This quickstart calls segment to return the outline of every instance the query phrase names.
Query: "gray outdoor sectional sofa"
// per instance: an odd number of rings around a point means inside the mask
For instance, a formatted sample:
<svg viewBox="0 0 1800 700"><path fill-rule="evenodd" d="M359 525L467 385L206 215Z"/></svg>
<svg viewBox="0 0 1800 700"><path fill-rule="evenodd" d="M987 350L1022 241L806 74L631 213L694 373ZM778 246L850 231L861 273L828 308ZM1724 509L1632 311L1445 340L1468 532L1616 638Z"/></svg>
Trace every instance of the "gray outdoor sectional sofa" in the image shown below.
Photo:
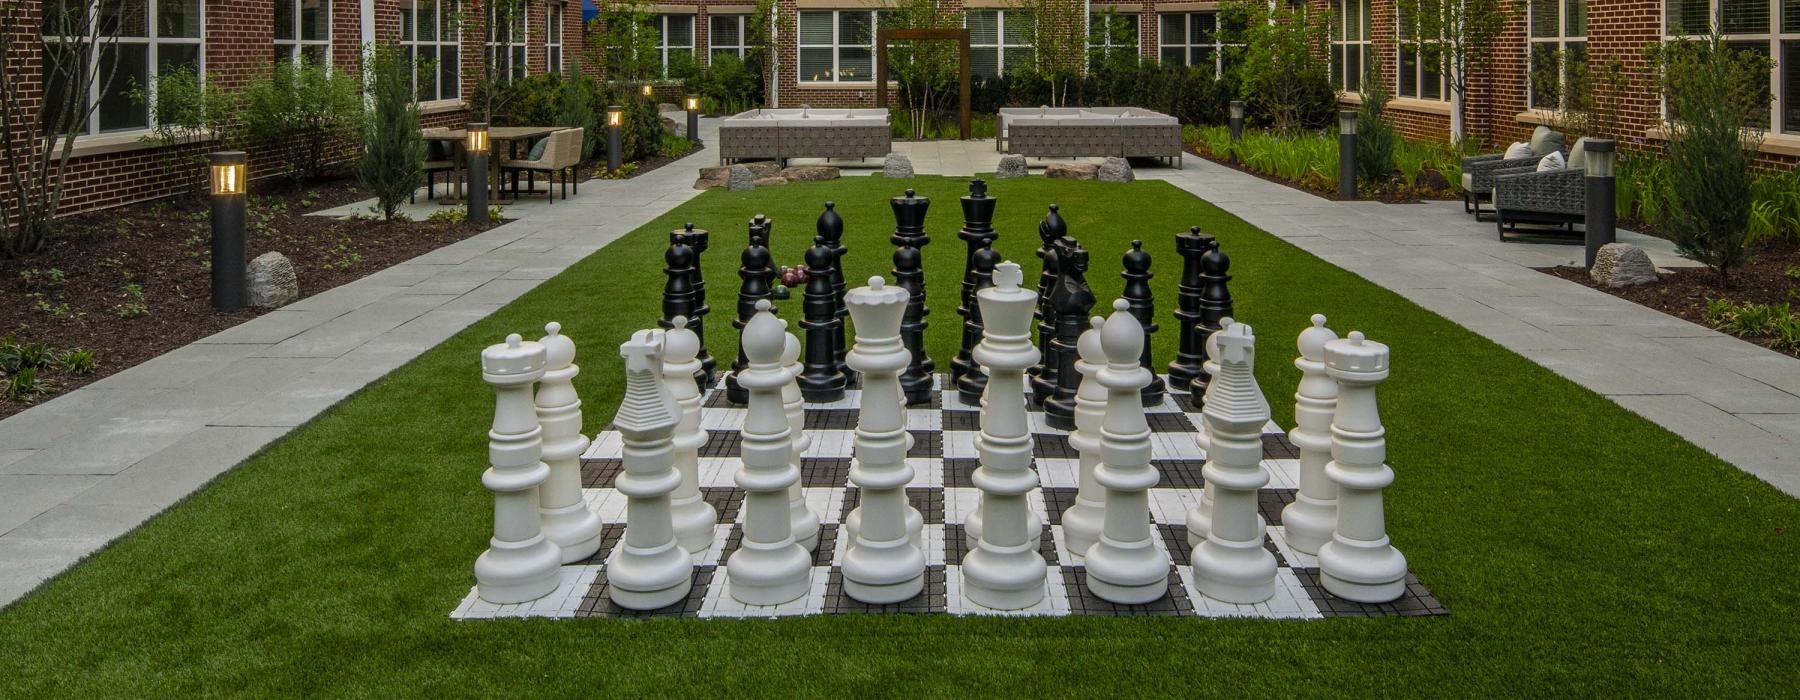
<svg viewBox="0 0 1800 700"><path fill-rule="evenodd" d="M1132 107L1039 108L1003 108L999 110L997 150L1034 157L1103 157L1107 156L1172 158L1178 162L1183 154L1180 121L1171 116L1150 110Z"/></svg>
<svg viewBox="0 0 1800 700"><path fill-rule="evenodd" d="M891 151L891 130L886 109L819 109L804 107L796 109L753 109L726 118L720 121L717 147L721 164L753 160L776 160L784 163L791 158L857 158L884 157Z"/></svg>

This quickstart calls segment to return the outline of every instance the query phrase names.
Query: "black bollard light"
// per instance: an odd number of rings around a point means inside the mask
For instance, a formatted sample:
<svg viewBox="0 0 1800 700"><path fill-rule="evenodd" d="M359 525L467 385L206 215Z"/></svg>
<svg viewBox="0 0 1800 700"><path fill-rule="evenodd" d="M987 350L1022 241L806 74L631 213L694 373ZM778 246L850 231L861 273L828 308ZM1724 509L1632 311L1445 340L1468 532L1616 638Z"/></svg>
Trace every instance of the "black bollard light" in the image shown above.
<svg viewBox="0 0 1800 700"><path fill-rule="evenodd" d="M1232 100L1229 104L1229 125L1231 140L1235 142L1240 140L1243 126L1245 111L1245 105L1243 101L1239 100Z"/></svg>
<svg viewBox="0 0 1800 700"><path fill-rule="evenodd" d="M469 123L466 127L466 150L469 179L469 188L467 202L467 220L477 223L488 223L488 161L490 148L488 127L487 123Z"/></svg>
<svg viewBox="0 0 1800 700"><path fill-rule="evenodd" d="M606 107L607 143L607 159L609 172L615 173L622 167L622 130L623 108L616 105Z"/></svg>
<svg viewBox="0 0 1800 700"><path fill-rule="evenodd" d="M1339 111L1340 138L1339 161L1339 199L1352 200L1357 199L1356 162L1357 130L1357 112L1349 110Z"/></svg>
<svg viewBox="0 0 1800 700"><path fill-rule="evenodd" d="M210 153L211 227L211 274L213 307L219 311L236 311L247 305L246 266L246 154L242 150Z"/></svg>
<svg viewBox="0 0 1800 700"><path fill-rule="evenodd" d="M1584 147L1584 161L1586 200L1585 214L1586 266L1592 269L1598 252L1602 246L1616 241L1615 178L1615 142L1609 139L1588 139Z"/></svg>
<svg viewBox="0 0 1800 700"><path fill-rule="evenodd" d="M700 110L700 98L696 95L687 95L684 101L687 114L687 137L697 146L701 144L698 125Z"/></svg>

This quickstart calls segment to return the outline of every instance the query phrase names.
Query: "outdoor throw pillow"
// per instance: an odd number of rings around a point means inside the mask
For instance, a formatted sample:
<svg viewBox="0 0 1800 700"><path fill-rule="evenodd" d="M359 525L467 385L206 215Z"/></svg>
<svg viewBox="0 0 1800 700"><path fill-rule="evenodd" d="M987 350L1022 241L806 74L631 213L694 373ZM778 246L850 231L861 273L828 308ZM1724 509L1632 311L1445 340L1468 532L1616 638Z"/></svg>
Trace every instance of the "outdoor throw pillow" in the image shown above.
<svg viewBox="0 0 1800 700"><path fill-rule="evenodd" d="M536 141L530 151L527 159L535 161L541 159L549 141L549 137L544 137Z"/></svg>
<svg viewBox="0 0 1800 700"><path fill-rule="evenodd" d="M1567 161L1567 168L1585 170L1585 155L1586 137L1580 137L1571 149Z"/></svg>
<svg viewBox="0 0 1800 700"><path fill-rule="evenodd" d="M1510 159L1527 157L1533 155L1530 144L1523 142L1516 142L1507 148L1504 154L1504 159Z"/></svg>
<svg viewBox="0 0 1800 700"><path fill-rule="evenodd" d="M434 140L426 142L426 148L425 161L441 161L450 159L449 150L449 144L446 142Z"/></svg>
<svg viewBox="0 0 1800 700"><path fill-rule="evenodd" d="M1564 135L1560 132L1546 130L1534 134L1531 144L1532 154L1542 156L1554 151L1561 151L1566 142Z"/></svg>
<svg viewBox="0 0 1800 700"><path fill-rule="evenodd" d="M1563 157L1559 151L1553 151L1542 158L1537 165L1536 171L1541 172L1561 170L1565 168L1565 162Z"/></svg>

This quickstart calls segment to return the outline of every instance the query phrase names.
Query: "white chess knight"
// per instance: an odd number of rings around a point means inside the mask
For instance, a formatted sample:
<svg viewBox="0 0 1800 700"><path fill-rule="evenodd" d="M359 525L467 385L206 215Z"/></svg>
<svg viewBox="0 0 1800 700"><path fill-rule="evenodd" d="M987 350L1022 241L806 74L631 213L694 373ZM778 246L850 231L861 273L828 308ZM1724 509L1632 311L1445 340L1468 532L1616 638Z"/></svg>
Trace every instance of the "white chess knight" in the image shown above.
<svg viewBox="0 0 1800 700"><path fill-rule="evenodd" d="M491 466L482 474L483 485L494 493L494 527L489 549L480 555L473 566L480 599L500 605L536 600L554 591L560 582L561 549L543 534L539 520L540 486L550 475L550 468L542 462L542 432L533 404L533 384L543 377L547 351L540 343L525 341L517 334L510 334L503 343L489 346L482 353L483 380L496 391L496 408L490 434L489 457Z"/></svg>
<svg viewBox="0 0 1800 700"><path fill-rule="evenodd" d="M540 488L540 518L544 534L561 548L563 564L581 561L597 553L603 524L597 514L588 508L583 498L580 459L591 441L581 433L582 421L581 402L572 382L580 368L572 362L577 352L574 343L560 332L560 323L552 322L545 326L546 334L539 342L546 350L545 371L535 394L536 413L543 432L542 459L551 472Z"/></svg>
<svg viewBox="0 0 1800 700"><path fill-rule="evenodd" d="M776 605L804 597L810 586L812 556L794 540L789 505L789 489L800 480L800 472L793 463L791 429L781 391L791 378L781 361L785 339L784 324L771 313L772 303L765 299L757 302L757 312L745 327L740 340L749 364L737 377L750 396L741 441L742 467L735 477L736 485L746 491L741 545L726 561L729 594L746 605Z"/></svg>
<svg viewBox="0 0 1800 700"><path fill-rule="evenodd" d="M622 607L650 611L676 603L687 595L692 585L691 557L679 544L674 531L670 496L682 481L674 463L674 432L681 419L680 409L661 377L664 332L657 330L641 330L619 348L625 361L626 381L623 398L613 422L623 441L623 472L616 481L616 490L628 497L626 528L622 540L609 555L605 569L611 601Z"/></svg>
<svg viewBox="0 0 1800 700"><path fill-rule="evenodd" d="M1141 323L1130 313L1127 300L1117 299L1099 334L1106 363L1092 377L1108 391L1100 437L1102 460L1094 469L1094 481L1104 489L1104 523L1100 538L1085 554L1087 585L1100 598L1118 604L1145 604L1167 594L1171 561L1167 552L1157 547L1149 519L1148 492L1160 480L1157 470L1151 466L1151 435L1141 398L1141 389L1150 384L1153 376L1141 363L1144 333Z"/></svg>
<svg viewBox="0 0 1800 700"><path fill-rule="evenodd" d="M699 451L708 439L701 422L701 395L693 376L702 367L698 357L701 341L692 330L687 328L688 320L684 315L673 318L672 328L665 332L661 377L680 409L681 418L674 435L675 465L682 480L671 497L671 510L677 539L683 549L691 553L704 551L712 546L717 522L717 510L704 500L698 484L699 468Z"/></svg>
<svg viewBox="0 0 1800 700"><path fill-rule="evenodd" d="M1383 603L1399 598L1405 591L1406 558L1391 544L1385 529L1383 489L1394 480L1394 472L1385 462L1385 433L1378 410L1374 387L1389 376L1389 350L1385 344L1366 340L1362 332L1352 331L1347 338L1328 342L1324 347L1327 373L1338 382L1340 393L1330 428L1332 460L1324 470L1338 488L1337 528L1332 539L1321 546L1318 554L1323 588L1340 598L1363 603Z"/></svg>
<svg viewBox="0 0 1800 700"><path fill-rule="evenodd" d="M1263 429L1270 417L1270 409L1253 374L1255 342L1251 326L1235 322L1213 336L1217 339L1219 369L1209 384L1203 415L1211 445L1202 478L1215 489L1207 535L1193 551L1191 561L1199 593L1229 603L1250 604L1265 601L1274 595L1277 564L1272 554L1264 548L1265 526L1258 512L1258 490L1270 480L1261 466Z"/></svg>
<svg viewBox="0 0 1800 700"><path fill-rule="evenodd" d="M847 521L847 532L851 538L842 566L845 594L869 604L888 604L908 600L921 592L927 560L918 542L923 517L908 503L905 488L915 475L905 456L912 442L905 423L905 400L898 377L908 365L911 357L898 334L909 295L905 289L887 286L881 277L872 277L867 286L847 291L844 300L856 329L855 343L846 356L847 365L862 376L862 393L854 446L855 458L848 478L860 491L859 502Z"/></svg>
<svg viewBox="0 0 1800 700"><path fill-rule="evenodd" d="M1024 371L1039 360L1039 352L1029 338L1037 294L1020 286L1023 276L1018 264L1008 261L996 267L993 286L976 293L985 328L981 340L973 352L973 359L990 375L984 392L977 445L981 465L972 476L981 493L980 507L983 524L979 539L961 562L962 589L972 602L989 608L1007 610L1027 608L1040 602L1045 595L1047 566L1032 538L1040 527L1027 501L1027 495L1038 486L1038 477L1032 469L1033 445L1027 420Z"/></svg>
<svg viewBox="0 0 1800 700"><path fill-rule="evenodd" d="M781 359L782 367L790 378L781 390L785 414L790 424L790 439L792 446L792 463L798 471L801 466L803 453L810 448L811 438L804 428L804 398L797 380L805 369L800 361L802 346L798 338L789 331L785 336ZM792 533L795 540L807 551L816 550L820 539L820 517L809 508L801 482L797 480L789 489L789 507Z"/></svg>
<svg viewBox="0 0 1800 700"><path fill-rule="evenodd" d="M1079 453L1078 490L1075 501L1061 516L1061 525L1068 550L1075 562L1080 563L1090 547L1099 540L1104 521L1104 489L1094 478L1094 472L1101 459L1101 430L1107 404L1107 389L1094 377L1106 363L1101 341L1102 316L1095 316L1090 319L1091 328L1079 337L1077 348L1080 357L1075 364L1076 370L1082 375L1075 401L1075 430L1069 436L1070 446Z"/></svg>
<svg viewBox="0 0 1800 700"><path fill-rule="evenodd" d="M1186 514L1187 544L1191 549L1207 538L1215 489L1209 481L1203 484L1202 495ZM1218 358L1220 353L1217 341L1223 331L1236 322L1230 317L1222 317L1220 330L1210 334L1202 344L1207 358L1203 361L1203 370L1210 376L1216 377L1219 372ZM1209 429L1203 419L1193 440L1203 453L1210 453ZM1212 392L1210 382L1202 398L1210 400Z"/></svg>
<svg viewBox="0 0 1800 700"><path fill-rule="evenodd" d="M1338 397L1338 383L1329 376L1325 362L1325 346L1338 336L1326 326L1326 316L1315 313L1311 318L1311 325L1298 336L1299 356L1294 362L1302 375L1295 397L1295 427L1287 435L1299 452L1299 486L1296 500L1283 509L1281 517L1285 539L1288 545L1299 552L1316 555L1323 544L1331 539L1337 524L1337 487L1326 473L1326 466L1331 458L1331 423Z"/></svg>

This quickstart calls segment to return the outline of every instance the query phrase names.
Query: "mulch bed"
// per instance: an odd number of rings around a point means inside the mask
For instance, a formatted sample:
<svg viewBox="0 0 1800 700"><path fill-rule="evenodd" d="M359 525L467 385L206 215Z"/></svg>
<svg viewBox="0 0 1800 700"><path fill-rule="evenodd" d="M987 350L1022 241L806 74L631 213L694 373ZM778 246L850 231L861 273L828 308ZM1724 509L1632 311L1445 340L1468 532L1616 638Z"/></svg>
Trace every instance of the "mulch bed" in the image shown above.
<svg viewBox="0 0 1800 700"><path fill-rule="evenodd" d="M1407 189L1397 173L1389 181L1372 185L1364 183L1358 187L1358 201L1379 201L1392 204L1415 203L1427 200L1460 200L1461 196L1448 187L1440 189ZM1304 191L1329 200L1342 201L1335 189L1316 188L1303 183L1251 170L1234 161L1216 158L1190 145L1184 148L1188 155L1205 159L1209 161L1266 181ZM1418 176L1421 181L1428 177L1425 171ZM1437 178L1442 179L1442 175L1438 173Z"/></svg>
<svg viewBox="0 0 1800 700"><path fill-rule="evenodd" d="M1661 274L1657 283L1619 289L1610 289L1600 286L1589 277L1585 268L1572 265L1538 269L1542 272L1589 286L1639 304L1706 327L1705 313L1709 299L1727 299L1737 303L1779 304L1787 303L1800 308L1800 259L1800 246L1791 246L1761 250L1746 267L1733 271L1731 288L1720 288L1717 276L1708 268L1679 268ZM1775 349L1769 337L1739 336L1745 340ZM1800 357L1799 351L1776 350Z"/></svg>
<svg viewBox="0 0 1800 700"><path fill-rule="evenodd" d="M630 179L638 177L701 150L703 146L695 146L682 153L657 155L636 163L636 167L632 169L621 178L612 179ZM594 160L577 166L577 181L584 181L594 178L603 178L606 163L604 159Z"/></svg>
<svg viewBox="0 0 1800 700"><path fill-rule="evenodd" d="M79 347L95 353L92 373L76 377L60 370L39 371L49 390L32 400L38 403L267 312L261 309L222 313L211 310L208 201L195 195L173 198L66 218L43 252L21 259L0 259L0 311L0 336L12 335L19 343L46 343L55 353ZM253 196L249 208L248 258L273 250L282 252L295 264L302 298L336 287L498 225L438 221L392 222L334 219L303 214L371 197L353 180L335 180L295 188L283 182L263 185L270 193ZM32 404L6 398L0 383L0 419L23 410Z"/></svg>

